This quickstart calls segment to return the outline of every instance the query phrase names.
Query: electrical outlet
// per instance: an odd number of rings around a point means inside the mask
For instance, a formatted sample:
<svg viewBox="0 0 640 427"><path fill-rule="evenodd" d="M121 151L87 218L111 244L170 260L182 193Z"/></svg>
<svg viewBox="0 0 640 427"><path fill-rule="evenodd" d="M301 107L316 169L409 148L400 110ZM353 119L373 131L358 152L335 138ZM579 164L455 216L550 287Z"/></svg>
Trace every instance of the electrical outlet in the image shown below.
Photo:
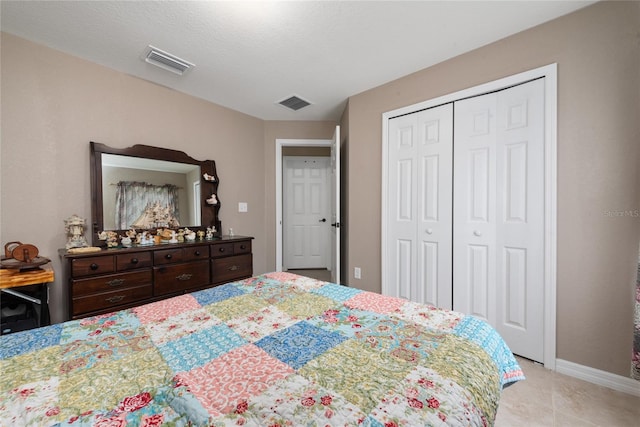
<svg viewBox="0 0 640 427"><path fill-rule="evenodd" d="M245 202L239 202L238 205L238 212L248 212L248 204Z"/></svg>
<svg viewBox="0 0 640 427"><path fill-rule="evenodd" d="M361 268L357 267L355 267L354 270L354 275L355 279L361 279Z"/></svg>

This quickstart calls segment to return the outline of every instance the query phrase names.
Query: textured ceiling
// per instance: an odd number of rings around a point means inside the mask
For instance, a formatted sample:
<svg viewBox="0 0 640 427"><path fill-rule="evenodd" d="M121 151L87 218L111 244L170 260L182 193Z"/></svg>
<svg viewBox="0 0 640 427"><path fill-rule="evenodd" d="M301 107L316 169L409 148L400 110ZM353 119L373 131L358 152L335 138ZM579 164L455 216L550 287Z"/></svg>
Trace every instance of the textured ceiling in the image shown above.
<svg viewBox="0 0 640 427"><path fill-rule="evenodd" d="M21 37L265 120L339 120L348 97L589 5L593 1L376 1L261 1L13 1L1 0L1 30ZM194 68L183 76L176 75L144 62L140 57L149 44L195 64ZM313 104L295 112L276 104L293 94Z"/></svg>

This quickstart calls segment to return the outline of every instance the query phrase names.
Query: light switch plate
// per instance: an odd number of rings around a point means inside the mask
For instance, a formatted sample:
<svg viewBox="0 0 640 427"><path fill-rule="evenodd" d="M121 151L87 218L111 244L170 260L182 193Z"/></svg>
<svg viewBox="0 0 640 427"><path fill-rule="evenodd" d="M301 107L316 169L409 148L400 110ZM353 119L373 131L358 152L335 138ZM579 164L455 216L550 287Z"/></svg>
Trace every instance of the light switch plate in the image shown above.
<svg viewBox="0 0 640 427"><path fill-rule="evenodd" d="M248 204L245 202L239 202L238 205L238 212L248 212Z"/></svg>

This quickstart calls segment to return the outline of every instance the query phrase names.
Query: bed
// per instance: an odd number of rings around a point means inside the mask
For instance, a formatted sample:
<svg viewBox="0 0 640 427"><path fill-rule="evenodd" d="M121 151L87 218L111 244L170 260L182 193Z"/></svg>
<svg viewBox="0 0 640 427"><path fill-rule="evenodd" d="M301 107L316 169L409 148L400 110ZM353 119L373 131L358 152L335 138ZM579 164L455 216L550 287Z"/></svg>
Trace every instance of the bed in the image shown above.
<svg viewBox="0 0 640 427"><path fill-rule="evenodd" d="M515 358L497 332L486 323L471 316L278 271L129 309L0 337L0 425L123 426L316 426L402 426L441 425L480 426L493 424L502 388L525 378Z"/></svg>

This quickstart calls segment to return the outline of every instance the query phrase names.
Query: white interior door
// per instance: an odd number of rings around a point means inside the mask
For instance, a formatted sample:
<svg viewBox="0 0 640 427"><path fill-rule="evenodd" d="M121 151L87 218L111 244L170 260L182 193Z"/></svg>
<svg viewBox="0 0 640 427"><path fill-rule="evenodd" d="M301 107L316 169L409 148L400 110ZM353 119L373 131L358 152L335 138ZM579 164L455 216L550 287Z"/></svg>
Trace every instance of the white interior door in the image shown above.
<svg viewBox="0 0 640 427"><path fill-rule="evenodd" d="M284 190L283 194L284 216L284 237L285 269L329 268L329 231L331 227L329 222L330 208L329 196L331 191L329 174L330 168L330 157L284 157Z"/></svg>
<svg viewBox="0 0 640 427"><path fill-rule="evenodd" d="M400 296L417 302L425 303L448 309L452 309L452 260L451 256L452 232L452 168L453 112L451 103L416 113L395 118L389 121L389 145L388 170L392 184L388 190L387 218L390 222L389 233L387 283L393 288L392 295Z"/></svg>
<svg viewBox="0 0 640 427"><path fill-rule="evenodd" d="M454 189L454 309L486 319L504 338L514 353L538 361L544 361L544 206L544 78L497 92L455 102Z"/></svg>
<svg viewBox="0 0 640 427"><path fill-rule="evenodd" d="M331 199L331 225L332 229L331 236L331 264L330 268L331 272L331 281L334 283L341 283L340 261L341 257L340 246L341 248L341 229L340 225L341 211L340 200L341 196L340 185L341 187L340 170L341 166L340 151L340 126L336 126L331 147L331 163L330 167L331 179L331 188L333 192Z"/></svg>

